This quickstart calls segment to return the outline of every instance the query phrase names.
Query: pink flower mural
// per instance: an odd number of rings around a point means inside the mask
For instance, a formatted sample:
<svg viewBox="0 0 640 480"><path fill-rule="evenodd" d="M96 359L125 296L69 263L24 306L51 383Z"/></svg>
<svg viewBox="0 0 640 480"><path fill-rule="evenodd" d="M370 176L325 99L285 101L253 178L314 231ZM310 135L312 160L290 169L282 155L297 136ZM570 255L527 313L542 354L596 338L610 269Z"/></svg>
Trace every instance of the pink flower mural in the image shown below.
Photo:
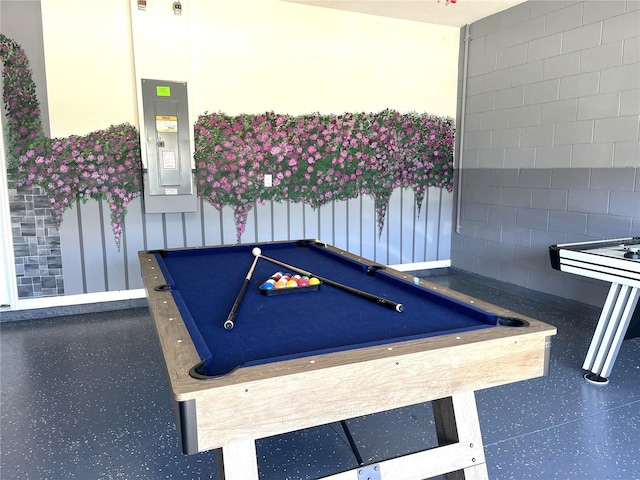
<svg viewBox="0 0 640 480"><path fill-rule="evenodd" d="M379 235L383 230L391 193L398 188L410 188L414 192L419 213L427 188L436 187L451 190L453 181L454 121L447 117L385 110L377 113L347 113L340 115L311 114L296 116L267 112L262 114L230 116L222 113L200 115L194 127L196 178L199 196L218 209L228 206L234 210L237 241L241 239L249 213L257 202L276 201L302 202L316 208L328 203L369 195L374 199ZM49 197L56 222L61 223L65 211L77 201L106 200L110 209L112 230L119 249L127 207L142 192L139 132L134 126L127 124L114 125L85 135L49 139L43 133L39 107L27 57L17 43L0 34L0 55L4 85L3 98L7 119L8 168L19 185L38 184ZM264 187L264 175L271 175L272 187Z"/></svg>

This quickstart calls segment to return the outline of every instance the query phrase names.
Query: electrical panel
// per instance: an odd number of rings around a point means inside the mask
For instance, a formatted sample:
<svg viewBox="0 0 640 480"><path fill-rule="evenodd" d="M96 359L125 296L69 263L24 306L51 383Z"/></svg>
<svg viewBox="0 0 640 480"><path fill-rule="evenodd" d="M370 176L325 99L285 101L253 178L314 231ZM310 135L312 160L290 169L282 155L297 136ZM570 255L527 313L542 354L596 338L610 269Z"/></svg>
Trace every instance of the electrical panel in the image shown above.
<svg viewBox="0 0 640 480"><path fill-rule="evenodd" d="M145 142L146 163L143 161L144 171L145 213L185 212L197 210L196 191L193 180L191 138L192 127L189 120L187 86L186 82L174 82L158 80L142 79L142 91L144 130L140 139Z"/></svg>

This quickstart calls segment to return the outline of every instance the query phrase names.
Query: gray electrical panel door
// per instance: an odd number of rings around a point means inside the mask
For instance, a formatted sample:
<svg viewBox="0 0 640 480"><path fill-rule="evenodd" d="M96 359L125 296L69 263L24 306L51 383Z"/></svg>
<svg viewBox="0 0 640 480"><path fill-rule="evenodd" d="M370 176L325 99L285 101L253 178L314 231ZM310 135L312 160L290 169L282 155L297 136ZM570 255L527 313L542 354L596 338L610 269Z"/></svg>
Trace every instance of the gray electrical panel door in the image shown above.
<svg viewBox="0 0 640 480"><path fill-rule="evenodd" d="M191 127L189 121L187 87L186 82L172 82L160 80L142 79L142 93L144 128L143 139L146 143L145 207L146 213L156 213L195 210L195 189L193 183L191 151Z"/></svg>

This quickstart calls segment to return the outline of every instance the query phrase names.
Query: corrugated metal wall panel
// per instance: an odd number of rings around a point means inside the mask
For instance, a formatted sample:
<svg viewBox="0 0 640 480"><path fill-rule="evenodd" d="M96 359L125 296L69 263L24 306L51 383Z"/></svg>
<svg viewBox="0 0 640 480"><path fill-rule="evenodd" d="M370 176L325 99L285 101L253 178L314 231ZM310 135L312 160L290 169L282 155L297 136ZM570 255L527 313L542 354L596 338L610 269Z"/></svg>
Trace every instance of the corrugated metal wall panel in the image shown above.
<svg viewBox="0 0 640 480"><path fill-rule="evenodd" d="M142 209L142 203L140 198L137 198L129 204L125 218L124 227L122 249L124 257L123 260L127 266L127 273L125 289L136 289L145 287L141 278L137 252L145 249L144 220Z"/></svg>
<svg viewBox="0 0 640 480"><path fill-rule="evenodd" d="M255 205L250 214L242 238L242 242L269 241L303 238L316 238L375 261L385 264L416 263L449 259L452 217L452 194L432 187L427 193L421 212L417 218L413 191L397 189L392 195L382 235L378 239L374 201L368 196L330 203L316 210L307 205L284 202L270 202ZM108 204L90 201L85 204L77 204L65 214L60 232L66 295L74 294L142 288L137 257L138 250L148 249L227 244L237 243L233 209L226 207L219 211L204 201L199 201L199 211L187 213L145 214L141 199L137 198L128 207L121 248L118 252L111 229Z"/></svg>

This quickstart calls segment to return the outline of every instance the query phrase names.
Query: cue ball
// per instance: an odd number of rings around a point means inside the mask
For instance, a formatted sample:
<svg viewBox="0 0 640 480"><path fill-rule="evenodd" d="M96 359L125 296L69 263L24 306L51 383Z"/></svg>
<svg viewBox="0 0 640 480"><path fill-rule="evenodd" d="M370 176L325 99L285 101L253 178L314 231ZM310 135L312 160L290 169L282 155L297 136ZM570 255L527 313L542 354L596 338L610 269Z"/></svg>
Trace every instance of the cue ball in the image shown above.
<svg viewBox="0 0 640 480"><path fill-rule="evenodd" d="M254 249L253 247L252 254L255 256L260 256L261 254L261 249L257 247L255 247Z"/></svg>

